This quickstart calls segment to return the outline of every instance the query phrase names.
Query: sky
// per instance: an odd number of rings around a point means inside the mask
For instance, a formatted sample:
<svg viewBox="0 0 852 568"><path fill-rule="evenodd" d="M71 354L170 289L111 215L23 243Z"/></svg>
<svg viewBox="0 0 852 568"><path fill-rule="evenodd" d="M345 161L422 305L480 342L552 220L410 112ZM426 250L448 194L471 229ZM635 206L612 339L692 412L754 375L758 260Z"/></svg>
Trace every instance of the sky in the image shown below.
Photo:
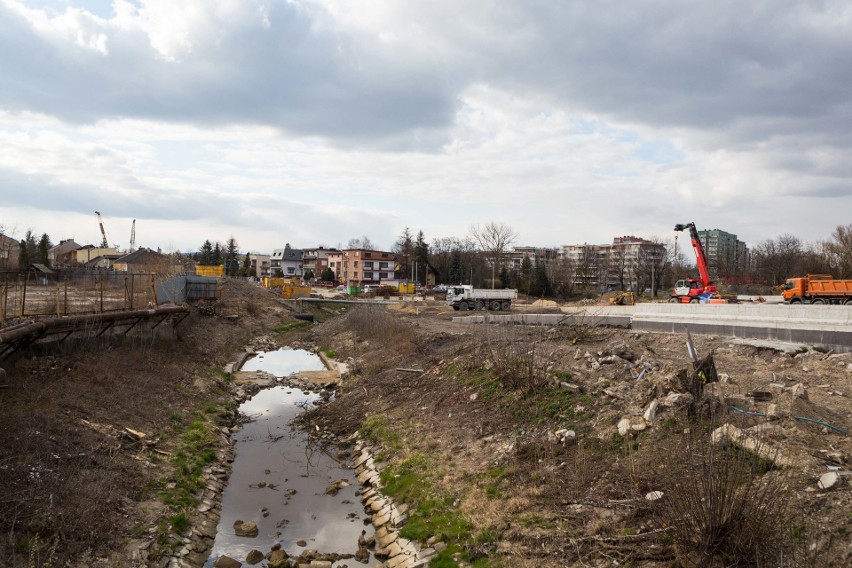
<svg viewBox="0 0 852 568"><path fill-rule="evenodd" d="M243 251L268 252L287 243L298 248L345 245L352 238L366 236L379 248L389 248L407 226L427 239L468 236L473 224L502 223L518 233L516 245L608 244L617 235L670 240L677 222L732 232L750 246L788 233L808 242L828 239L836 226L852 224L852 4L847 1L681 1L401 0L0 0L0 228L19 239L27 229L84 244L102 241L95 211L101 211L109 242L127 249L134 218L137 246L187 252L233 236Z"/></svg>

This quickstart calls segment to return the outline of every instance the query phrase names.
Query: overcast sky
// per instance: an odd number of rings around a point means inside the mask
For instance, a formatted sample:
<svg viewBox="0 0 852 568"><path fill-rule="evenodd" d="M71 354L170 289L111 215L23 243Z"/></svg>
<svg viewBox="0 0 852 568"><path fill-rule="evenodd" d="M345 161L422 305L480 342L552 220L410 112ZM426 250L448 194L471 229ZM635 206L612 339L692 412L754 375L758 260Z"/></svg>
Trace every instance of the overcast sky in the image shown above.
<svg viewBox="0 0 852 568"><path fill-rule="evenodd" d="M847 1L648 1L428 0L424 2L349 0L0 0L0 226L18 239L27 229L83 244L101 241L94 210L102 211L110 242L128 247L132 219L136 219L137 245L184 251L197 250L205 239L224 241L234 235L243 250L268 252L289 242L296 247L335 246L366 234L379 247L389 247L406 226L428 238L468 235L472 223L502 222L519 232L518 244L544 246L608 242L620 235L671 238L674 224L694 221L699 228L729 230L750 245L787 233L809 242L828 238L836 226L852 223L852 5Z"/></svg>

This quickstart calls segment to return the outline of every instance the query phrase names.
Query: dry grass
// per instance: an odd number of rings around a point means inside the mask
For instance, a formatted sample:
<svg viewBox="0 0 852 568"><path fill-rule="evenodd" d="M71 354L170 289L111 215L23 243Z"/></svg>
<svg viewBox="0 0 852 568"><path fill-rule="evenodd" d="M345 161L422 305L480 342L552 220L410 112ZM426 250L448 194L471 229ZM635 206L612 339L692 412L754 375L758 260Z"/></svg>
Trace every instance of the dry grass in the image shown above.
<svg viewBox="0 0 852 568"><path fill-rule="evenodd" d="M354 307L346 313L344 327L354 332L359 339L384 347L398 353L407 353L416 349L416 337L409 324L397 316L392 315L383 305L366 305Z"/></svg>
<svg viewBox="0 0 852 568"><path fill-rule="evenodd" d="M660 460L666 465L656 485L665 493L656 510L659 522L667 528L678 560L684 566L754 566L795 565L793 560L798 544L791 534L795 516L788 498L788 474L774 469L771 463L737 447L712 443L707 432L719 424L712 420L708 428L702 428L700 424L693 424L687 436L671 439L660 447Z"/></svg>
<svg viewBox="0 0 852 568"><path fill-rule="evenodd" d="M506 389L532 392L548 383L547 366L547 358L549 337L541 327L533 330L517 326L507 325L488 325L485 330L483 348L483 358L487 361L494 376Z"/></svg>

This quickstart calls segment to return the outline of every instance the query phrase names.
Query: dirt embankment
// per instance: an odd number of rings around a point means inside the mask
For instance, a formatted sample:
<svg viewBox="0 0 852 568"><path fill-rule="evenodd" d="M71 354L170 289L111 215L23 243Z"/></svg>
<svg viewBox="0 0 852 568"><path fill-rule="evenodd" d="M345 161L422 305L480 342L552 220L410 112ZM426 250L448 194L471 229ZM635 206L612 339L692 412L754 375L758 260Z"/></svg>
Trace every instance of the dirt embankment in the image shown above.
<svg viewBox="0 0 852 568"><path fill-rule="evenodd" d="M552 329L454 324L442 309L384 312L360 309L315 328L314 342L351 359L356 374L332 403L308 414L306 419L343 437L357 431L374 449L388 494L409 505L409 520L400 535L424 542L444 541L450 545L438 558L441 566L612 566L728 566L733 565L848 566L852 502L849 478L841 474L836 485L824 489L817 483L826 472L851 469L852 445L847 433L852 422L852 356L805 351L795 353L734 343L715 337L694 337L699 356L712 354L720 380L705 386L697 400L691 395L693 372L683 336L576 327ZM711 432L727 423L738 426L747 436L730 435L727 443L711 443Z"/></svg>
<svg viewBox="0 0 852 568"><path fill-rule="evenodd" d="M229 318L193 314L179 326L175 338L157 338L149 333L131 333L121 341L108 338L69 340L58 346L32 349L11 365L4 361L7 375L0 393L0 517L0 566L78 566L158 566L175 546L190 521L192 495L199 471L222 443L217 426L232 423L233 406L221 368L254 337L290 320L289 312L267 292L241 282L224 281L221 313ZM147 543L148 560L132 560L129 543Z"/></svg>
<svg viewBox="0 0 852 568"><path fill-rule="evenodd" d="M278 327L281 344L304 334L334 358L349 361L352 372L333 401L304 416L307 421L345 438L356 432L373 448L386 492L410 507L401 535L424 543L445 542L435 566L679 566L777 565L780 551L786 566L848 566L852 499L847 476L827 490L816 483L830 468L849 469L852 444L838 429L849 431L852 357L812 352L789 353L696 336L698 355L713 354L720 381L706 386L699 401L688 395L691 369L683 337L576 326L556 329L457 325L443 309L315 308L318 316L342 315L294 332L291 315L268 292L233 282L226 285L222 313L234 319L195 315L181 326L178 340L129 339L119 345L105 340L72 345L62 352L31 352L11 369L0 395L3 420L0 441L0 566L77 566L159 566L186 532L199 469L210 463L223 439L218 429L234 420L228 380L219 370L253 338ZM711 431L728 422L743 428L760 447L709 443ZM139 543L146 543L147 559L131 560ZM121 433L126 428L146 434L142 443Z"/></svg>

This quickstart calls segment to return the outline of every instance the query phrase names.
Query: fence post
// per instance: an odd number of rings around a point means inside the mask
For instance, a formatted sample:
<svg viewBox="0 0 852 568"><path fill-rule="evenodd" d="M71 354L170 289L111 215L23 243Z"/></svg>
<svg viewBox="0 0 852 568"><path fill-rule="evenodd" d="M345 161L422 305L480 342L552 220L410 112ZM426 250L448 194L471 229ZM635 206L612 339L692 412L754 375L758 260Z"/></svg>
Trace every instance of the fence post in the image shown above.
<svg viewBox="0 0 852 568"><path fill-rule="evenodd" d="M8 281L7 277L4 277L3 290L3 295L2 304L0 304L0 328L4 327L6 316L7 299L8 291Z"/></svg>
<svg viewBox="0 0 852 568"><path fill-rule="evenodd" d="M27 286L27 280L26 275L24 275L22 289L21 308L20 313L20 317L24 317L25 315L26 292Z"/></svg>
<svg viewBox="0 0 852 568"><path fill-rule="evenodd" d="M153 306L157 307L156 287L155 278L155 274L151 273L151 280L152 300Z"/></svg>
<svg viewBox="0 0 852 568"><path fill-rule="evenodd" d="M127 309L128 307L128 276L126 273L124 276L124 288L125 300L124 298L125 303L124 308Z"/></svg>
<svg viewBox="0 0 852 568"><path fill-rule="evenodd" d="M103 313L104 309L104 278L103 273L99 273L100 295L100 312Z"/></svg>
<svg viewBox="0 0 852 568"><path fill-rule="evenodd" d="M68 313L68 276L66 273L64 283L64 302L63 315L67 315Z"/></svg>
<svg viewBox="0 0 852 568"><path fill-rule="evenodd" d="M130 309L132 310L134 306L134 292L135 274L131 274L130 277Z"/></svg>

